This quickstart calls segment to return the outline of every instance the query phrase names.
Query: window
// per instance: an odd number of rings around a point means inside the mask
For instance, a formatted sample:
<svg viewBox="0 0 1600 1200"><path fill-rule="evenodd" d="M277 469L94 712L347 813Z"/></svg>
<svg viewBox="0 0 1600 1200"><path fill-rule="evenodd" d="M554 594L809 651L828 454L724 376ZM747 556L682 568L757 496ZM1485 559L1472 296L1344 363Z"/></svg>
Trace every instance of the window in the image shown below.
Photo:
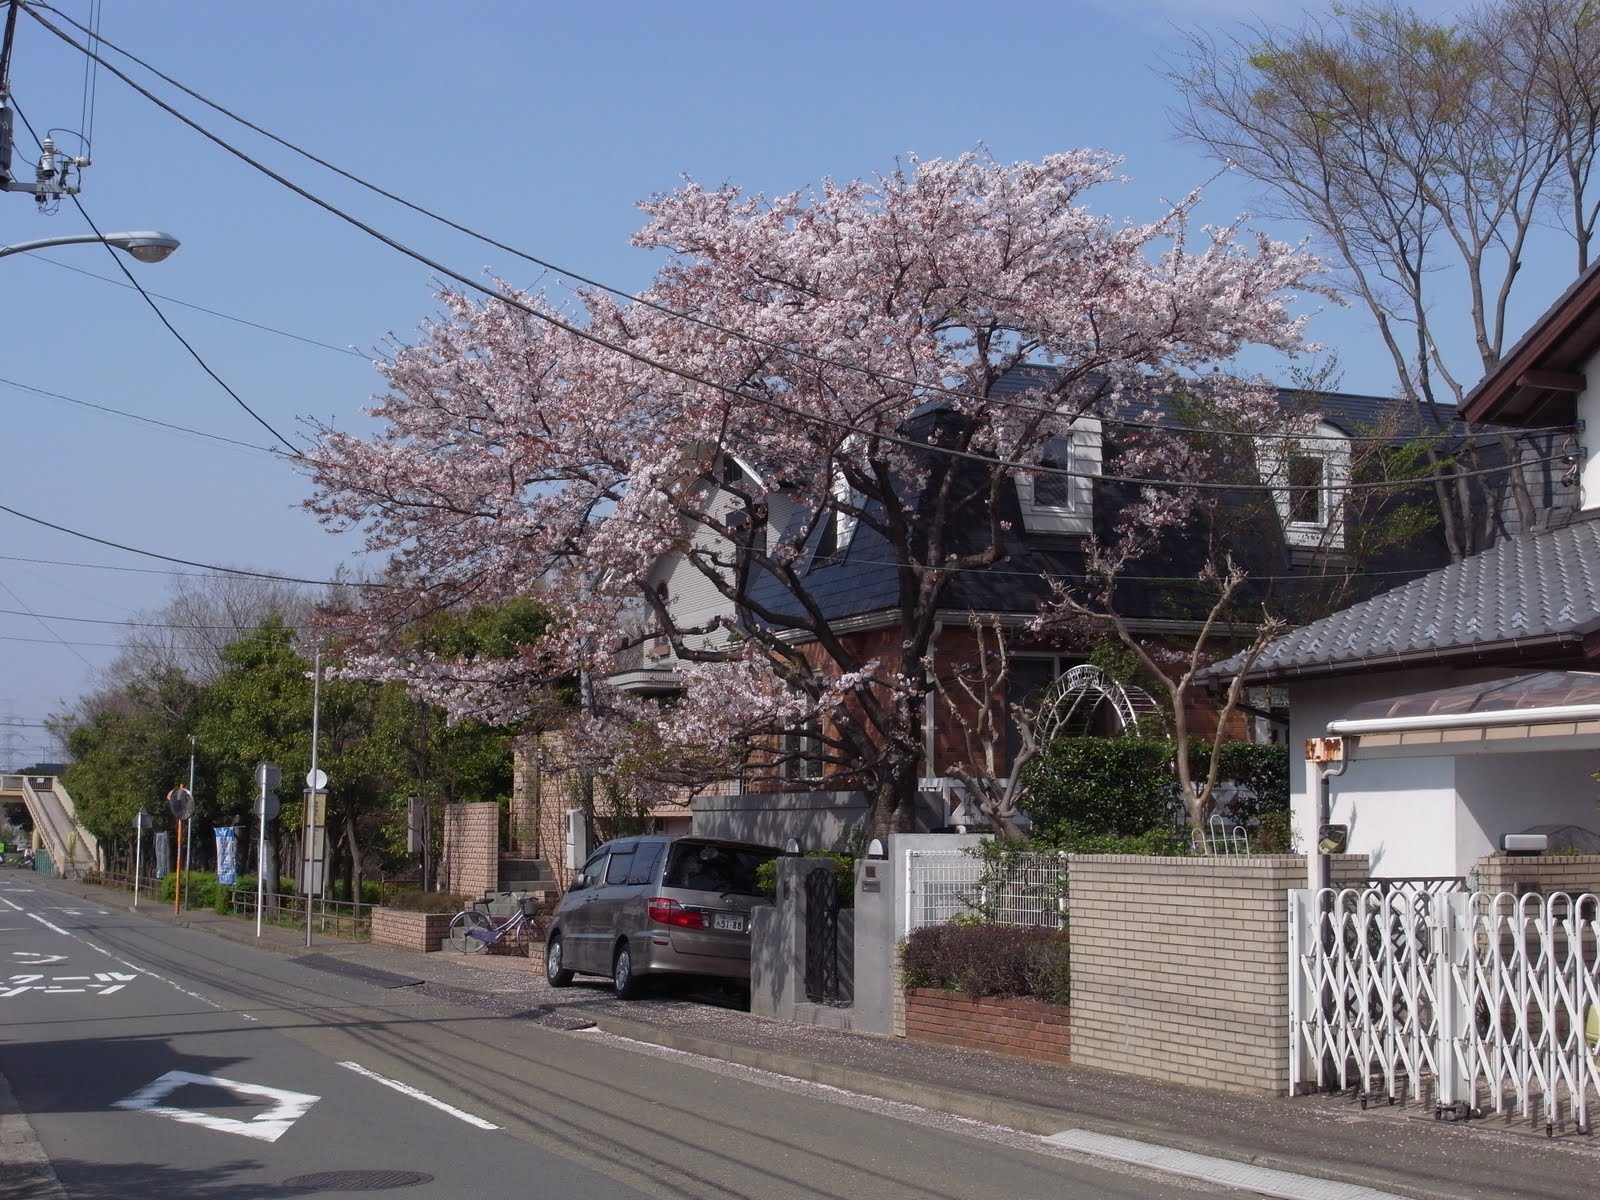
<svg viewBox="0 0 1600 1200"><path fill-rule="evenodd" d="M606 869L605 882L609 885L625 884L628 880L635 856L632 845L612 853Z"/></svg>
<svg viewBox="0 0 1600 1200"><path fill-rule="evenodd" d="M1103 448L1100 421L1091 417L1079 417L1069 432L1048 439L1040 450L1040 465L1047 471L1019 474L1015 482L1024 525L1029 531L1086 534L1092 532L1093 504L1093 478L1101 471Z"/></svg>
<svg viewBox="0 0 1600 1200"><path fill-rule="evenodd" d="M1294 524L1322 527L1327 523L1328 507L1326 503L1326 462L1321 456L1290 455L1288 463L1289 503L1289 521Z"/></svg>
<svg viewBox="0 0 1600 1200"><path fill-rule="evenodd" d="M798 727L784 732L781 742L781 760L779 766L779 777L785 781L796 782L818 779L822 772L821 725L815 718Z"/></svg>
<svg viewBox="0 0 1600 1200"><path fill-rule="evenodd" d="M1310 435L1293 440L1261 439L1257 453L1263 481L1270 490L1289 546L1322 551L1344 548L1342 488L1350 476L1350 445L1348 436L1336 427L1323 422Z"/></svg>
<svg viewBox="0 0 1600 1200"><path fill-rule="evenodd" d="M745 896L758 896L757 871L760 865L777 857L779 851L756 847L695 842L685 839L673 843L663 881L663 888L681 888Z"/></svg>
<svg viewBox="0 0 1600 1200"><path fill-rule="evenodd" d="M665 848L663 842L641 844L633 857L633 864L627 878L628 885L647 885L652 884Z"/></svg>

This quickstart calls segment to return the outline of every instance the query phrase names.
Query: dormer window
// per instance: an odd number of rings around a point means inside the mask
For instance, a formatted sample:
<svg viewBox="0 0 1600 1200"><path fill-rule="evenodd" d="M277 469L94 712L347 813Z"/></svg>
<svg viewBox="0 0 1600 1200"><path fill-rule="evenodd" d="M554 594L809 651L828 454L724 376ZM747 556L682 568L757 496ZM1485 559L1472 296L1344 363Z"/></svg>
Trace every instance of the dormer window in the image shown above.
<svg viewBox="0 0 1600 1200"><path fill-rule="evenodd" d="M1311 436L1289 440L1264 439L1258 452L1263 479L1271 491L1275 507L1284 526L1286 542L1294 548L1342 549L1344 542L1342 495L1350 473L1349 439L1339 428L1322 422Z"/></svg>
<svg viewBox="0 0 1600 1200"><path fill-rule="evenodd" d="M1092 531L1093 507L1093 479L1100 473L1102 460L1101 422L1091 417L1079 417L1069 431L1046 440L1040 455L1041 471L1019 474L1016 480L1017 493L1025 528L1029 531L1086 534Z"/></svg>

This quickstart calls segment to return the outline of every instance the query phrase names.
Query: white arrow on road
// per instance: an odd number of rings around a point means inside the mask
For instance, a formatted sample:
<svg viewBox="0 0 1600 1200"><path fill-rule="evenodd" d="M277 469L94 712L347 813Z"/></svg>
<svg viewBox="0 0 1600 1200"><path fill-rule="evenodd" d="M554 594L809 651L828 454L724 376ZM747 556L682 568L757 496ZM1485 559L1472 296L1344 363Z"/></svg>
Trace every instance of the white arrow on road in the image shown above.
<svg viewBox="0 0 1600 1200"><path fill-rule="evenodd" d="M18 965L38 966L67 961L67 956L57 955L45 955L38 952L24 951L12 951L13 957L25 958L30 961Z"/></svg>
<svg viewBox="0 0 1600 1200"><path fill-rule="evenodd" d="M318 1096L222 1078L179 1071L171 1071L124 1099L114 1103L111 1107L159 1114L184 1123L270 1142L276 1141L318 1100ZM160 1102L184 1085L209 1086L229 1093L247 1102L271 1101L274 1107L246 1121L167 1106Z"/></svg>

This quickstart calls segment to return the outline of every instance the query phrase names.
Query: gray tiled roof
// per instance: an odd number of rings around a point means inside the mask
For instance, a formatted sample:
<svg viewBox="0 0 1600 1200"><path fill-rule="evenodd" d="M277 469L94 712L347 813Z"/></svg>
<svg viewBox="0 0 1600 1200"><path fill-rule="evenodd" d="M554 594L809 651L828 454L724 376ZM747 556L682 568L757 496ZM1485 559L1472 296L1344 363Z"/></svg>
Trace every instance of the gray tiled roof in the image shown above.
<svg viewBox="0 0 1600 1200"><path fill-rule="evenodd" d="M1253 681L1345 673L1354 668L1418 665L1433 661L1559 657L1576 651L1584 634L1600 627L1600 512L1582 514L1565 526L1507 538L1489 550L1291 632L1269 645L1247 676ZM1226 677L1238 668L1238 655L1207 670L1209 678Z"/></svg>

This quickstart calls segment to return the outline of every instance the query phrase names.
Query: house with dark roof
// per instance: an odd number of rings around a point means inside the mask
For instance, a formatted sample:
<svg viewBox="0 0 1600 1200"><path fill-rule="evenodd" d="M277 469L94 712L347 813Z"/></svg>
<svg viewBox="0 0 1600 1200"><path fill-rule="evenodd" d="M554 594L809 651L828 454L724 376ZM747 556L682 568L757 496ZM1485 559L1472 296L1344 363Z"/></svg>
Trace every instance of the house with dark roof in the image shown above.
<svg viewBox="0 0 1600 1200"><path fill-rule="evenodd" d="M1600 850L1600 813L1594 776L1600 739L1600 460L1581 443L1600 418L1600 267L1591 268L1545 313L1464 400L1466 421L1571 432L1557 440L1569 450L1536 527L1505 537L1488 550L1294 630L1269 646L1248 671L1247 682L1288 692L1292 745L1331 736L1343 738L1341 763L1299 762L1293 782L1296 829L1303 845L1313 846L1324 823L1348 828L1348 849L1370 855L1375 874L1388 877L1464 875L1482 855L1497 852L1507 834L1546 833L1552 846ZM1228 679L1239 664L1229 661L1212 668L1213 680Z"/></svg>
<svg viewBox="0 0 1600 1200"><path fill-rule="evenodd" d="M1089 644L1032 636L1026 628L1051 593L1050 579L1083 579L1092 535L1110 540L1116 515L1137 494L1135 486L1115 478L1121 449L1150 418L1111 410L1079 421L1046 448L1045 463L1068 468L1069 475L1017 474L998 500L1006 533L1003 556L991 568L962 572L945 586L932 654L933 670L955 672L978 653L969 624L975 614L1011 629L1012 645L999 701L1008 711L1086 661ZM1287 410L1317 412L1317 429L1293 442L1260 442L1255 466L1266 478L1254 488L1242 488L1229 543L1260 589L1270 591L1279 608L1301 604L1326 611L1328 594L1360 596L1424 573L1448 559L1436 534L1360 556L1359 522L1367 519L1346 490L1367 443L1402 444L1416 435L1393 400L1336 393L1309 396L1285 390L1280 399ZM833 634L866 646L896 629L900 581L892 549L872 522L850 517L847 505L822 522L772 492L761 537L771 544L805 535L798 551L808 600L823 612ZM1191 635L1207 611L1193 584L1203 556L1200 540L1185 530L1126 573L1119 585L1118 608L1134 631L1156 638ZM728 794L759 795L749 805L771 805L770 795L825 791L806 746L816 731L797 728L784 738L783 751L759 762L698 807L723 812L739 805ZM959 730L937 702L928 704L923 733L925 788L934 795L923 823L934 828L970 819L953 787L949 768L967 751ZM680 628L708 628L732 606L700 573L671 555L659 563L654 580ZM646 633L615 666L612 685L642 692L669 693L678 667L667 639ZM1097 727L1108 730L1144 710L1132 681L1103 680ZM761 610L780 614L797 601L784 587L754 571L745 584ZM948 407L933 402L908 420L905 435L933 439L941 421L959 419ZM706 483L714 485L761 472L761 467L724 448ZM1013 394L1025 394L1049 368L1015 370L998 387ZM1181 427L1184 411L1174 402L1159 411L1156 423ZM1204 705L1191 713L1191 729L1203 731L1216 719ZM1273 728L1263 715L1252 732L1265 741ZM1003 772L1015 747L1015 730L998 766ZM721 823L714 832L738 832Z"/></svg>

